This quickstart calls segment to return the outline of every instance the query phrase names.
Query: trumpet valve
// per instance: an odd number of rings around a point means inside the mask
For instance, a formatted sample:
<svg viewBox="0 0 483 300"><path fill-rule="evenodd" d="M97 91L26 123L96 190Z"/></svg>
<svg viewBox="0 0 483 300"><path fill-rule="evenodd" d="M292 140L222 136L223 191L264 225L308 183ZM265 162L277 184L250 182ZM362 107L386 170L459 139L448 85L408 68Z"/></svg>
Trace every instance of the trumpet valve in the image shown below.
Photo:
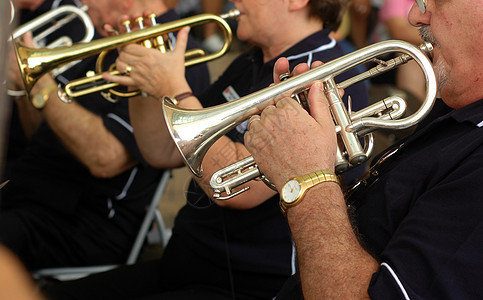
<svg viewBox="0 0 483 300"><path fill-rule="evenodd" d="M135 21L138 25L140 30L145 28L144 23L144 19L143 17L139 17L135 19ZM147 48L151 48L153 47L153 43L148 39L142 42L142 45Z"/></svg>
<svg viewBox="0 0 483 300"><path fill-rule="evenodd" d="M156 16L156 14L154 13L151 14L147 17L150 19L152 26L153 26L157 25Z"/></svg>
<svg viewBox="0 0 483 300"><path fill-rule="evenodd" d="M122 22L122 27L123 25L127 33L131 32L131 21L129 20L125 20L127 21Z"/></svg>

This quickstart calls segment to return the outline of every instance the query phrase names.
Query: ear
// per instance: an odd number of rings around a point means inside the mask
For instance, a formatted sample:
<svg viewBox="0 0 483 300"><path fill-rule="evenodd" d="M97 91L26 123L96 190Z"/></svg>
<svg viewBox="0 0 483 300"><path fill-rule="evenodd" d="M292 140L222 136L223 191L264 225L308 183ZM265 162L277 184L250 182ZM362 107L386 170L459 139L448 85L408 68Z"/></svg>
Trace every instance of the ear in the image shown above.
<svg viewBox="0 0 483 300"><path fill-rule="evenodd" d="M309 0L289 0L289 11L296 11L304 8L307 7Z"/></svg>

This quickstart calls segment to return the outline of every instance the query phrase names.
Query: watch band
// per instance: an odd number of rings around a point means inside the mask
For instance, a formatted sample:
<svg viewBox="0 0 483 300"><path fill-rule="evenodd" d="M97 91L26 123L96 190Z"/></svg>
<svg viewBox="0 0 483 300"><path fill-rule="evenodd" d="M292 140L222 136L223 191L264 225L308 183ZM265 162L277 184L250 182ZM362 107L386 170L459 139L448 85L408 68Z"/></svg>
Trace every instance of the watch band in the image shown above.
<svg viewBox="0 0 483 300"><path fill-rule="evenodd" d="M180 101L189 97L194 96L194 94L190 91L186 92L184 92L175 96L171 98L169 98L171 101L175 106L178 106Z"/></svg>
<svg viewBox="0 0 483 300"><path fill-rule="evenodd" d="M288 208L297 205L301 202L304 197L307 190L316 185L326 182L334 182L340 185L339 179L335 173L329 170L317 170L319 171L312 172L305 175L299 176L290 179L286 181L294 180L294 179L298 181L301 187L300 193L298 197L295 201L290 203L286 202L282 197L280 200L280 207L282 212L286 217L286 212Z"/></svg>

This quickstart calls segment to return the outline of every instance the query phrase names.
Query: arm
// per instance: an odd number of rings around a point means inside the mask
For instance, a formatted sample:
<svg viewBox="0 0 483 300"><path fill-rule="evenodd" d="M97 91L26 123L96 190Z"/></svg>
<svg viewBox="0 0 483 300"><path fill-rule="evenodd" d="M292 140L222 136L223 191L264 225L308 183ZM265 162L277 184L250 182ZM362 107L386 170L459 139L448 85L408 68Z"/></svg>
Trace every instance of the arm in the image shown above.
<svg viewBox="0 0 483 300"><path fill-rule="evenodd" d="M27 96L20 96L14 98L18 108L18 113L22 128L27 138L30 138L37 130L43 120L42 114L31 105ZM24 90L24 84L19 69L16 56L13 48L9 46L8 57L8 63L6 71L6 76L8 84L8 88L14 91ZM26 42L26 46L32 47L32 35L30 32L23 35Z"/></svg>
<svg viewBox="0 0 483 300"><path fill-rule="evenodd" d="M191 90L185 78L184 55L188 34L187 28L179 31L176 47L173 51L166 53L136 45L127 45L120 54L116 64L118 70L125 70L128 65L133 68L129 76L112 76L105 73L104 78L110 81L117 82L129 86L139 88L152 96L148 98L134 98L129 100L130 114L136 140L144 157L151 165L162 168L179 166L184 163L169 133L163 118L161 99L165 96L174 96ZM249 155L242 143L235 143L227 137L222 137L210 148L203 161L204 174L202 178L195 178L201 186L207 195L211 197L213 192L209 184L212 173ZM240 209L255 207L276 193L267 187L263 182L248 182L250 190L228 201L220 201L213 199L221 206L227 206ZM202 109L202 105L196 97L192 96L180 101L178 107L193 109Z"/></svg>
<svg viewBox="0 0 483 300"><path fill-rule="evenodd" d="M31 136L38 128L42 120L46 121L59 139L72 155L87 167L94 176L107 178L117 175L135 165L137 161L128 151L122 143L104 126L102 117L91 112L75 102L67 105L60 100L57 95L57 88L51 91L46 105L42 110L38 111L33 107L27 98L18 99L19 107L19 113L25 132ZM38 93L46 87L57 84L50 75L45 75L35 84L30 93L30 97ZM18 85L22 85L18 68L12 67L9 71L9 78ZM27 46L33 46L30 34L23 38ZM91 101L98 101L97 98Z"/></svg>
<svg viewBox="0 0 483 300"><path fill-rule="evenodd" d="M303 291L306 299L338 298L351 299L368 298L367 291L372 274L378 270L378 262L364 250L353 231L346 209L346 205L340 188L335 183L322 183L310 189L299 205L289 209L287 213L288 220L296 246ZM288 178L309 173L316 170L334 169L336 140L334 125L320 84L313 84L309 95L312 117L287 97L263 111L260 122L253 122L245 138L247 147L263 171L277 187L279 191ZM286 126L278 126L278 119L283 119ZM254 140L266 142L253 143ZM295 108L298 113L293 113Z"/></svg>
<svg viewBox="0 0 483 300"><path fill-rule="evenodd" d="M68 104L63 103L57 96L57 91L56 89L50 93L48 103L41 111L42 116L65 147L82 163L89 169L93 176L107 178L117 175L137 164L137 160L132 156L121 142L104 126L102 117L91 112L75 102ZM40 79L36 85L32 90L31 94L34 95L44 87L56 82L48 75ZM93 99L93 101L98 101L98 99Z"/></svg>
<svg viewBox="0 0 483 300"><path fill-rule="evenodd" d="M350 18L350 26L349 35L352 41L357 48L361 48L367 45L367 31L368 17L372 8L371 5L370 0L354 0L349 4L348 11Z"/></svg>

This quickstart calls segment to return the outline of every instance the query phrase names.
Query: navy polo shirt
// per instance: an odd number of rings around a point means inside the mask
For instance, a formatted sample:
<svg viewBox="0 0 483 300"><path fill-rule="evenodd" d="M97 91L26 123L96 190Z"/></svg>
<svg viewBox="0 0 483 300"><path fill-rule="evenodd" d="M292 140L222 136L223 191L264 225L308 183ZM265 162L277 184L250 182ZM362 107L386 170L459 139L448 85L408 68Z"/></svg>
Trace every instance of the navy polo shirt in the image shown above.
<svg viewBox="0 0 483 300"><path fill-rule="evenodd" d="M355 218L361 238L366 246L381 262L380 271L374 274L368 291L372 299L479 299L483 298L483 225L483 100L457 110L450 109L438 99L432 112L414 134L402 141L400 149L379 167L379 179L360 194L355 194L348 200L355 208Z"/></svg>
<svg viewBox="0 0 483 300"><path fill-rule="evenodd" d="M400 148L377 168L378 177L369 177L367 186L357 189L348 200L352 219L358 229L360 239L365 247L380 263L380 269L372 277L368 291L371 299L483 299L483 207L483 100L454 111L438 99L431 113L418 127L415 133L382 153ZM276 298L282 300L302 299L300 279L296 274L287 281Z"/></svg>

